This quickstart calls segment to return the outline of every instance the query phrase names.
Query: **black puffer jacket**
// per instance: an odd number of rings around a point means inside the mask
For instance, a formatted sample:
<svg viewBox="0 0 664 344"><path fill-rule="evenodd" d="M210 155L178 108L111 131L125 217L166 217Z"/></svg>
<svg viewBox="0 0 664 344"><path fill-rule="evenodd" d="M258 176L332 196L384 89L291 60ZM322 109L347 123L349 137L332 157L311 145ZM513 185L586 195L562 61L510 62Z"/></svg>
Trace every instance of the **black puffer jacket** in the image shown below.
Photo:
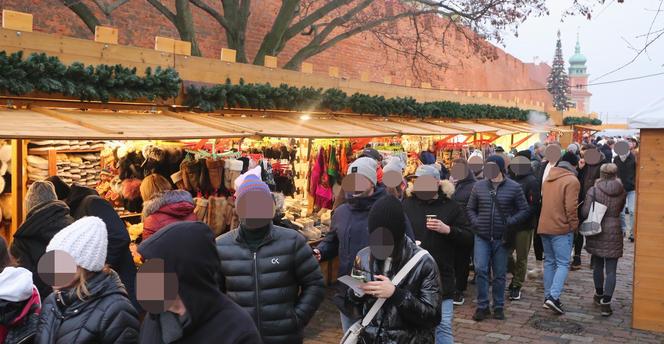
<svg viewBox="0 0 664 344"><path fill-rule="evenodd" d="M476 231L477 235L486 240L501 240L507 226L517 225L526 222L530 215L530 211L522 190L518 183L510 179L506 178L496 189L496 196L503 214L506 218L504 222L492 198L490 193L493 187L491 180L486 180L478 181L474 186L467 207L467 213L470 221Z"/></svg>
<svg viewBox="0 0 664 344"><path fill-rule="evenodd" d="M32 209L27 215L26 221L22 224L14 235L14 240L11 246L11 253L14 258L18 260L19 265L29 270L33 273L33 281L39 292L42 299L49 295L53 289L46 283L42 281L38 274L37 267L39 260L44 253L48 244L55 234L65 227L74 222L74 220L70 215L69 207L63 201L51 201L43 204Z"/></svg>
<svg viewBox="0 0 664 344"><path fill-rule="evenodd" d="M108 273L99 272L89 279L87 285L90 295L82 301L78 298L73 290L64 290L60 293L53 293L45 299L39 321L35 344L132 343L137 343L139 324L136 311L127 297L126 292L118 276L113 270Z"/></svg>
<svg viewBox="0 0 664 344"><path fill-rule="evenodd" d="M631 151L624 162L620 158L620 156L616 156L613 160L613 163L617 165L618 169L618 176L622 183L626 192L635 191L636 165L636 160L634 155Z"/></svg>
<svg viewBox="0 0 664 344"><path fill-rule="evenodd" d="M261 334L264 343L299 343L303 341L302 330L313 316L324 298L324 283L320 268L305 238L298 231L272 226L270 231L254 253L250 250L240 233L240 229L233 230L217 238L217 249L221 262L222 276L220 282L222 290L234 301L246 310L253 318Z"/></svg>
<svg viewBox="0 0 664 344"><path fill-rule="evenodd" d="M530 211L528 219L515 227L516 231L524 231L536 229L541 205L541 185L533 173L532 168L529 172L523 175L517 175L513 177L513 180L517 182L521 187Z"/></svg>
<svg viewBox="0 0 664 344"><path fill-rule="evenodd" d="M454 296L455 288L454 260L455 254L455 242L458 237L471 233L464 209L458 203L439 192L439 198L432 200L422 200L412 196L404 200L403 205L406 214L411 223L416 239L421 241L421 247L429 251L436 261L442 279L441 292L443 299L449 299ZM426 215L437 215L437 219L450 226L450 233L446 235L427 229L426 224L427 220Z"/></svg>
<svg viewBox="0 0 664 344"><path fill-rule="evenodd" d="M440 278L434 258L430 255L424 255L397 287L392 297L388 299L362 334L359 343L370 344L429 344L435 341L434 331L440 321L441 313ZM422 249L416 246L414 242L409 239L405 238L401 261L393 266L392 272L389 277L393 279L396 274L407 261ZM378 264L371 256L369 248L363 248L357 255L362 271L382 271ZM356 306L361 308L361 314L366 315L376 299L367 295L358 299L350 288L347 296Z"/></svg>
<svg viewBox="0 0 664 344"><path fill-rule="evenodd" d="M116 271L125 287L130 300L137 309L141 308L136 300L135 283L137 271L131 253L129 249L130 239L126 226L113 207L109 202L99 196L91 195L83 198L80 202L76 210L72 214L75 219L79 219L85 216L95 216L101 218L106 223L108 239L106 263L115 271Z"/></svg>

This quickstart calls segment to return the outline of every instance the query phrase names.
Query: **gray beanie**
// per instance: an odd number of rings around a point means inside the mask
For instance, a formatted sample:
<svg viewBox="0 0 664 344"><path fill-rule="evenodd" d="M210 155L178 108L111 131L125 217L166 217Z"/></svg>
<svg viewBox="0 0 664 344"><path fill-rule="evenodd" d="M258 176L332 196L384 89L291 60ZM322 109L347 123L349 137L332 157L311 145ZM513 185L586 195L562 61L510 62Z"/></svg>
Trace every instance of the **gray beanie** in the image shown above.
<svg viewBox="0 0 664 344"><path fill-rule="evenodd" d="M575 143L571 143L567 148L567 152L570 152L574 154L578 154L579 152L579 146Z"/></svg>
<svg viewBox="0 0 664 344"><path fill-rule="evenodd" d="M36 181L32 184L31 184L26 194L25 200L27 213L33 209L45 203L58 200L54 185L48 181Z"/></svg>
<svg viewBox="0 0 664 344"><path fill-rule="evenodd" d="M393 157L388 160L386 165L383 168L383 172L386 173L390 171L396 171L403 174L403 170L404 166L402 160L398 157Z"/></svg>
<svg viewBox="0 0 664 344"><path fill-rule="evenodd" d="M371 158L365 157L360 157L351 164L348 169L347 174L357 173L366 177L375 185L377 184L377 161Z"/></svg>
<svg viewBox="0 0 664 344"><path fill-rule="evenodd" d="M429 176L433 176L436 180L440 180L440 172L437 168L432 165L422 165L417 168L416 173L415 172L416 177Z"/></svg>

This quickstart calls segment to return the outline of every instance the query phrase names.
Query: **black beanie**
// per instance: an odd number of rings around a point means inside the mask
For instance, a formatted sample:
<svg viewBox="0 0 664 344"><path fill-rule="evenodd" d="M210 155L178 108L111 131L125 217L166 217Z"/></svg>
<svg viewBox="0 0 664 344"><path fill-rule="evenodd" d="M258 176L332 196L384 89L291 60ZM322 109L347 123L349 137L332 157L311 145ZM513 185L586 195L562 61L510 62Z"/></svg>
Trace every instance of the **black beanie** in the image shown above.
<svg viewBox="0 0 664 344"><path fill-rule="evenodd" d="M574 154L570 152L566 152L562 157L560 161L565 161L569 163L573 166L578 166L579 160L579 158Z"/></svg>
<svg viewBox="0 0 664 344"><path fill-rule="evenodd" d="M368 227L370 233L379 228L385 228L389 230L394 237L396 243L400 242L400 240L405 234L405 217L403 208L401 203L398 199L391 195L385 195L375 202L370 211L368 217Z"/></svg>
<svg viewBox="0 0 664 344"><path fill-rule="evenodd" d="M529 161L532 157L532 154L530 150L522 150L517 153L516 156L521 156L526 157Z"/></svg>
<svg viewBox="0 0 664 344"><path fill-rule="evenodd" d="M69 185L66 184L60 177L56 176L51 176L46 179L46 180L51 182L54 185L56 193L58 200L65 200L69 195L71 190Z"/></svg>

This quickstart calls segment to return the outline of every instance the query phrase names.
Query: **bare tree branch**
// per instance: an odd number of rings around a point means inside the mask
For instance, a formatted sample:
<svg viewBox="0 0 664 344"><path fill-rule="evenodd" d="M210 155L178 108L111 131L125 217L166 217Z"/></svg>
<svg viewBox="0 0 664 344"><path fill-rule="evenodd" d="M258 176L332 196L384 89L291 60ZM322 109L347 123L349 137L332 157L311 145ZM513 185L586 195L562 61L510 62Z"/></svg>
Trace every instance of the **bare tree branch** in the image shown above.
<svg viewBox="0 0 664 344"><path fill-rule="evenodd" d="M190 2L207 13L211 16L226 30L231 30L229 22L226 19L221 13L205 3L204 1L198 0L190 0Z"/></svg>
<svg viewBox="0 0 664 344"><path fill-rule="evenodd" d="M148 2L149 3L165 16L168 20L174 23L176 21L176 17L175 13L171 12L167 7L162 4L160 0L147 0Z"/></svg>
<svg viewBox="0 0 664 344"><path fill-rule="evenodd" d="M97 6L106 16L110 16L112 12L129 1L130 0L116 0L115 2L108 4L103 0L93 0L93 1Z"/></svg>
<svg viewBox="0 0 664 344"><path fill-rule="evenodd" d="M64 5L72 11L83 21L90 31L94 34L96 27L100 25L100 21L88 7L83 3L79 0L63 0Z"/></svg>

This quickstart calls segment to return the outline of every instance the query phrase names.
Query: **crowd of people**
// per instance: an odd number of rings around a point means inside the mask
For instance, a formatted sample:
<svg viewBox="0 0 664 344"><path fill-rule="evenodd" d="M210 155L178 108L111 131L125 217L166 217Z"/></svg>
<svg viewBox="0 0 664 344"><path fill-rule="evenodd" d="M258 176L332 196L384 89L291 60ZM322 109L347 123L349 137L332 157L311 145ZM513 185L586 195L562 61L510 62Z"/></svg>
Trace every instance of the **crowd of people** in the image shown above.
<svg viewBox="0 0 664 344"><path fill-rule="evenodd" d="M333 301L339 309L344 343L455 343L452 328L454 305L464 305L471 270L476 288L475 320L506 319L506 299L521 300L523 283L543 283L542 306L557 314L564 314L564 287L569 271L580 267L583 246L591 256L595 293L593 298L602 316L610 316L618 261L622 254L625 239L633 240L634 190L638 145L636 138L587 137L564 148L556 141L536 144L529 149L508 154L500 148L470 153L484 162L479 168L466 159L456 160L449 170L424 153L414 175L403 177L405 164L396 157L383 162L378 152L368 148L350 165L341 195L335 203L329 233L313 250L299 232L274 225L275 199L268 186L256 174L241 175L236 182L235 200L240 226L216 238L206 223L194 222L194 203L189 193L172 190L169 182L156 176L144 179L140 189L147 205L143 215L147 234L137 250L146 264L136 270L129 248L129 237L123 222L111 206L90 188L66 185L55 176L31 185L25 198L27 217L14 236L10 247L0 236L0 344L35 343L303 343L303 331L325 298L324 280L318 262L339 257L338 278L349 276L358 283L338 283ZM606 208L597 232L581 235L579 230L600 203ZM534 249L537 269L527 271L531 245Z"/></svg>

